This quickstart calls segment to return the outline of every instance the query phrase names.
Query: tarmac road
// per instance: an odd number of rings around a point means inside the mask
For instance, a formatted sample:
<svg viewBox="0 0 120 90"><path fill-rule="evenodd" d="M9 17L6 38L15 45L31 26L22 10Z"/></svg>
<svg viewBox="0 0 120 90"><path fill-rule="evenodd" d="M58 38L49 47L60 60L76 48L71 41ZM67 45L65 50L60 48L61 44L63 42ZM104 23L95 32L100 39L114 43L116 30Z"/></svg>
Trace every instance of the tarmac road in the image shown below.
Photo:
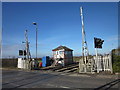
<svg viewBox="0 0 120 90"><path fill-rule="evenodd" d="M8 88L6 89L11 89L11 88L15 90L18 88L64 88L71 89L75 90L76 89L80 90L86 88L92 89L101 90L101 88L116 88L116 90L120 89L118 86L118 85L120 82L120 81L117 75L87 75L83 74L67 73L61 73L49 71L43 71L37 70L33 71L19 70L4 70L3 68L2 73L2 87L3 89Z"/></svg>

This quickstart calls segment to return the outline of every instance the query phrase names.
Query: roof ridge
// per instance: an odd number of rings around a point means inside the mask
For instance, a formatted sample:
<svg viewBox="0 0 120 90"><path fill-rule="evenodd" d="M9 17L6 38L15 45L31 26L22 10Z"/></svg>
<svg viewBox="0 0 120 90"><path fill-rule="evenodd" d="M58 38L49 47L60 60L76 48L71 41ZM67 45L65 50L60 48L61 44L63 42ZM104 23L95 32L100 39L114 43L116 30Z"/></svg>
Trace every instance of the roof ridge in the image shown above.
<svg viewBox="0 0 120 90"><path fill-rule="evenodd" d="M65 46L59 45L61 46L59 46L51 51L56 51L61 49L65 49L67 51L73 51L73 50Z"/></svg>

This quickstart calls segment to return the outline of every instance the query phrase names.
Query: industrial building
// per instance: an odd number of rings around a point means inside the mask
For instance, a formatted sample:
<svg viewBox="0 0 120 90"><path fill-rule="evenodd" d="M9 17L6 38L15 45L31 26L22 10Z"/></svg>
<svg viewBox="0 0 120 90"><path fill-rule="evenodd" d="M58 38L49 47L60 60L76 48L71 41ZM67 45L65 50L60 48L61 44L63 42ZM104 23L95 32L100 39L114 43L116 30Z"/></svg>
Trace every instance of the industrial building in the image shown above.
<svg viewBox="0 0 120 90"><path fill-rule="evenodd" d="M53 59L55 60L55 64L60 63L64 66L65 66L69 64L73 63L73 50L65 46L60 45L60 46L52 50L53 52Z"/></svg>

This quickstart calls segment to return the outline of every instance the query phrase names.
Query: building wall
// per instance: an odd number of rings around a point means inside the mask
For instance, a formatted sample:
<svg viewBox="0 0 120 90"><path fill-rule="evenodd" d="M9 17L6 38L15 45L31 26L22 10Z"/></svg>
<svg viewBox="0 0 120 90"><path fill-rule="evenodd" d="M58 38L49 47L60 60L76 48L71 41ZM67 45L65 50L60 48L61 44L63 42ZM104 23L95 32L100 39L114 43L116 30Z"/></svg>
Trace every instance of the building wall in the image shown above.
<svg viewBox="0 0 120 90"><path fill-rule="evenodd" d="M70 64L73 62L73 56L72 51L65 51L65 54L64 59L65 65Z"/></svg>
<svg viewBox="0 0 120 90"><path fill-rule="evenodd" d="M60 58L64 58L64 49L56 51L53 51L53 55L54 59Z"/></svg>
<svg viewBox="0 0 120 90"><path fill-rule="evenodd" d="M72 63L73 61L73 56L72 51L65 51L63 48L62 50L54 51L53 52L53 56L55 60L61 58L63 58L64 61L64 65L67 65Z"/></svg>

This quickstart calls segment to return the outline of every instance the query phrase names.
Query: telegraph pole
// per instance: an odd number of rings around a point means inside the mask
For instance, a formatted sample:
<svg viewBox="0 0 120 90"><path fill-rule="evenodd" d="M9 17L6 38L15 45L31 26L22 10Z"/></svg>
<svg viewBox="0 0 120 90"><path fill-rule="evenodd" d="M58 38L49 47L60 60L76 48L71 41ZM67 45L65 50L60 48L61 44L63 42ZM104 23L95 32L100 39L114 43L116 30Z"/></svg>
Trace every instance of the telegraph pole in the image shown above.
<svg viewBox="0 0 120 90"><path fill-rule="evenodd" d="M28 61L29 57L29 45L28 41L27 30L25 30L25 35L26 47L26 54L27 56L26 58Z"/></svg>
<svg viewBox="0 0 120 90"><path fill-rule="evenodd" d="M37 59L37 43L38 31L38 26L36 22L33 22L33 25L36 25L36 61Z"/></svg>
<svg viewBox="0 0 120 90"><path fill-rule="evenodd" d="M87 48L87 41L86 41L85 30L84 30L84 17L83 17L83 8L82 7L80 7L81 24L82 23L82 59L84 64L84 72L87 72L87 65L86 64L87 64L87 60L88 58L87 57L89 55L88 48ZM79 69L80 69L80 64L79 64ZM79 71L80 72L80 70ZM80 62L79 62L80 63Z"/></svg>
<svg viewBox="0 0 120 90"><path fill-rule="evenodd" d="M26 61L27 65L27 68L30 69L31 69L31 64L30 66L31 60L30 61L31 57L29 48L29 44L28 39L27 30L25 30L25 37L26 49L25 47L26 51L26 56L27 54L26 58L27 62Z"/></svg>

